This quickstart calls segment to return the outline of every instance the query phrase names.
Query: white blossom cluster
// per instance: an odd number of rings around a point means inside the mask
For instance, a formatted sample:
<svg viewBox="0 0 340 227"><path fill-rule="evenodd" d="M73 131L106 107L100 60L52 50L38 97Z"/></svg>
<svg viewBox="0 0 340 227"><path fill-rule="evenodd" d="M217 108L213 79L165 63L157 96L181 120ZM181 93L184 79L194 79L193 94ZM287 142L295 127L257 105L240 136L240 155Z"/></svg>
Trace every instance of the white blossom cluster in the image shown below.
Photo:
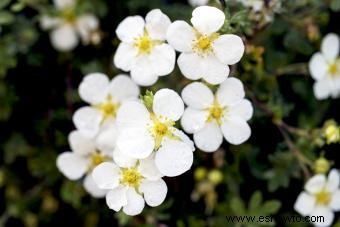
<svg viewBox="0 0 340 227"><path fill-rule="evenodd" d="M146 15L145 19L139 16L130 16L123 20L115 30L121 42L114 57L114 63L117 68L129 73L131 77L127 75L118 75L110 81L106 75L99 73L93 73L85 76L79 87L79 95L88 105L79 109L74 113L73 120L76 130L70 134L69 140L72 151L60 154L57 160L57 166L64 175L72 180L80 180L85 174L84 187L94 197L105 197L108 207L116 211L122 210L128 215L136 215L142 212L145 203L152 207L160 205L165 199L167 192L167 187L163 177L173 177L183 174L191 168L195 146L206 152L216 151L221 145L224 137L229 143L237 145L246 141L250 136L251 130L247 122L252 116L253 110L251 103L246 99L243 84L237 78L228 78L230 65L237 63L243 55L244 47L242 39L235 35L218 33L225 21L225 14L217 8L202 5L192 12L191 25L184 21L171 22L169 18L158 9L153 10ZM181 96L173 90L166 88L161 89L154 93L147 91L145 95L139 97L139 86L150 86L157 82L159 76L168 76L174 69L176 61L176 51L180 53L177 62L179 69L185 77L191 80L201 80L205 82L191 82L182 91ZM193 135L194 143L175 123L179 121L185 132ZM215 95L210 87L218 85Z"/></svg>

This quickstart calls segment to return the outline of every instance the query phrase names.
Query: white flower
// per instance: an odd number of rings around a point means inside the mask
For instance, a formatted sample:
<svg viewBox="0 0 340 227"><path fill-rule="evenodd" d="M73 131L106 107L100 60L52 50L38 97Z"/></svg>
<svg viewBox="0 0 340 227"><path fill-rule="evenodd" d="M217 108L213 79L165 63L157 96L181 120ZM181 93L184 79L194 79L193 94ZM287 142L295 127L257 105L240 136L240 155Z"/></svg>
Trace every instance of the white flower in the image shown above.
<svg viewBox="0 0 340 227"><path fill-rule="evenodd" d="M112 127L105 130L99 134L97 138L93 139L86 138L78 131L74 131L69 134L69 143L72 151L65 152L59 155L57 159L56 164L58 168L68 179L73 180L77 180L81 178L86 175L83 182L85 190L94 197L104 197L107 191L98 188L94 182L92 177L90 173L96 166L105 161L112 159L112 152L114 148L115 144L115 139L117 132L115 128Z"/></svg>
<svg viewBox="0 0 340 227"><path fill-rule="evenodd" d="M184 21L175 21L168 27L167 36L168 43L174 47L177 51L182 52L177 61L182 74L189 79L196 80L202 78L210 84L220 84L229 76L229 69L228 65L232 65L238 62L241 58L244 52L244 45L240 37L231 34L221 35L218 32L223 25L225 20L225 16L223 12L215 7L206 6L202 6L195 9L192 14L191 22L194 27L192 27Z"/></svg>
<svg viewBox="0 0 340 227"><path fill-rule="evenodd" d="M239 0L239 2L240 2L246 7L247 7L251 8L254 12L258 12L262 10L264 6L264 0Z"/></svg>
<svg viewBox="0 0 340 227"><path fill-rule="evenodd" d="M120 129L120 133L117 139L117 148L127 156L136 159L141 159L149 157L155 150L155 162L157 167L162 174L166 176L176 176L181 174L190 169L193 162L193 155L194 147L192 141L181 131L175 128L175 123L182 116L184 109L184 105L182 100L178 94L172 90L168 89L162 89L155 93L149 111L146 106L140 102L136 101L125 102L118 111L117 116L117 125Z"/></svg>
<svg viewBox="0 0 340 227"><path fill-rule="evenodd" d="M209 2L209 0L188 0L189 4L194 7L207 5Z"/></svg>
<svg viewBox="0 0 340 227"><path fill-rule="evenodd" d="M75 48L78 44L80 38L84 44L88 44L91 40L92 34L98 29L99 25L99 21L94 15L90 14L84 14L79 16L75 14L75 8L76 0L54 0L54 4L58 12L58 17L43 16L40 21L42 29L47 30L52 30L50 36L51 42L54 48L60 51L69 51Z"/></svg>
<svg viewBox="0 0 340 227"><path fill-rule="evenodd" d="M216 93L215 96L207 86L199 82L194 82L186 86L182 92L182 97L184 101L188 106L185 110L181 120L181 124L185 132L194 134L194 141L197 147L206 152L213 152L219 148L223 140L223 136L230 143L236 145L240 144L247 140L251 134L251 130L247 122L252 116L253 112L253 108L250 102L244 98L245 94L242 83L237 78L228 78L225 82L221 84Z"/></svg>
<svg viewBox="0 0 340 227"><path fill-rule="evenodd" d="M313 55L309 63L309 68L311 75L315 80L314 87L314 93L317 99L320 100L325 99L329 97L335 98L339 97L340 93L340 69L339 46L339 38L336 34L330 33L323 38L321 46L321 52L318 52Z"/></svg>
<svg viewBox="0 0 340 227"><path fill-rule="evenodd" d="M165 43L167 27L172 23L169 18L158 9L156 9L149 12L146 16L145 20L140 16L132 16L128 17L121 22L116 30L117 37L122 41L119 46L114 57L114 62L115 66L124 71L130 71L132 79L138 84L142 86L149 86L155 83L159 76L164 76L169 74L173 71L175 63L175 50L169 45Z"/></svg>
<svg viewBox="0 0 340 227"><path fill-rule="evenodd" d="M122 207L124 213L128 215L137 215L141 213L145 205L145 202L150 206L154 207L160 205L165 199L167 192L167 186L154 164L154 160L151 158L132 163L130 166L122 168L113 163L105 162L96 167L93 171L92 176L98 187L104 190L109 190L106 196L106 201L109 208L118 212Z"/></svg>
<svg viewBox="0 0 340 227"><path fill-rule="evenodd" d="M84 78L79 87L79 94L82 99L83 100L91 105L91 106L82 107L76 111L73 117L73 121L76 127L84 136L93 137L99 132L101 126L106 125L114 120L120 105L124 100L133 99L137 99L139 92L138 86L126 75L118 75L110 81L106 75L99 73L93 73L84 77Z"/></svg>
<svg viewBox="0 0 340 227"><path fill-rule="evenodd" d="M330 171L327 180L325 175L320 174L316 175L309 179L305 185L305 192L300 193L294 206L294 209L299 213L304 216L321 216L324 218L324 222L316 222L312 224L319 226L330 226L333 221L335 212L340 210L340 196L339 181L340 179L339 172L334 169Z"/></svg>

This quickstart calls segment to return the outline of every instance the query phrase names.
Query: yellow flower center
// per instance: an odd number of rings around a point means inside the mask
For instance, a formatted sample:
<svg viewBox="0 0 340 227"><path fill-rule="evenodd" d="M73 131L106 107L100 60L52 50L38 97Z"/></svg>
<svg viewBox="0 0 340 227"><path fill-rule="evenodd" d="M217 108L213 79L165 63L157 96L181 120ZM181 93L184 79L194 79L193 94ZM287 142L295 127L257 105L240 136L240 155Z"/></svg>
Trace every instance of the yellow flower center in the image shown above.
<svg viewBox="0 0 340 227"><path fill-rule="evenodd" d="M89 169L91 170L95 168L97 166L103 162L108 161L106 160L110 160L108 159L110 158L98 152L94 152L94 153L90 155L90 165Z"/></svg>
<svg viewBox="0 0 340 227"><path fill-rule="evenodd" d="M331 194L327 191L323 190L315 194L316 202L317 204L322 205L326 205L330 202L331 198Z"/></svg>
<svg viewBox="0 0 340 227"><path fill-rule="evenodd" d="M197 31L197 38L193 45L193 50L200 54L203 54L210 53L213 51L212 46L213 42L219 37L219 34L217 33L213 33L213 34L209 36L200 34Z"/></svg>
<svg viewBox="0 0 340 227"><path fill-rule="evenodd" d="M150 130L150 132L154 138L155 142L155 150L158 150L160 147L164 137L169 137L173 139L177 139L177 137L172 133L171 128L174 126L175 122L171 120L160 118L156 117L153 113L151 116L152 124L149 130Z"/></svg>
<svg viewBox="0 0 340 227"><path fill-rule="evenodd" d="M138 171L137 168L133 167L134 168L127 168L122 170L121 179L120 178L120 183L126 186L134 187L138 187L139 186L141 181L143 177L142 176Z"/></svg>
<svg viewBox="0 0 340 227"><path fill-rule="evenodd" d="M76 20L76 15L73 8L68 8L62 11L62 16L64 19L66 21L70 23L74 23Z"/></svg>
<svg viewBox="0 0 340 227"><path fill-rule="evenodd" d="M336 63L331 63L330 65L329 63L328 71L331 75L335 75L337 72L337 67Z"/></svg>
<svg viewBox="0 0 340 227"><path fill-rule="evenodd" d="M221 120L224 115L225 108L221 107L216 100L215 103L208 109L209 113L209 115L207 121L210 122L214 120L219 124L221 124Z"/></svg>
<svg viewBox="0 0 340 227"><path fill-rule="evenodd" d="M104 119L111 117L115 118L116 117L116 113L118 109L119 105L119 104L112 102L112 99L110 95L109 94L106 101L98 105L99 110L101 111L104 116Z"/></svg>
<svg viewBox="0 0 340 227"><path fill-rule="evenodd" d="M138 49L138 53L141 54L150 54L150 53L154 46L155 46L156 42L151 39L147 32L143 32L145 33L141 36L135 39L134 46Z"/></svg>

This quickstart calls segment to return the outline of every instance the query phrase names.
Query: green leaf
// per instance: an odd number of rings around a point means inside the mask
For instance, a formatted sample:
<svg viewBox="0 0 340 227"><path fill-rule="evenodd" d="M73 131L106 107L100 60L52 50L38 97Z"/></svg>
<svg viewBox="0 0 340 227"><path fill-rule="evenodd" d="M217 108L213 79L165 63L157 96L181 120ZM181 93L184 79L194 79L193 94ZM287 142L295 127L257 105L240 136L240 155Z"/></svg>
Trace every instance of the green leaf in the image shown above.
<svg viewBox="0 0 340 227"><path fill-rule="evenodd" d="M262 203L262 195L260 191L255 191L257 192L254 192L250 200L249 205L249 210L251 211L255 211L259 208L261 203Z"/></svg>
<svg viewBox="0 0 340 227"><path fill-rule="evenodd" d="M271 201L267 201L263 204L262 208L263 212L265 212L267 214L274 214L280 209L281 205L281 203L279 201L275 200L269 200Z"/></svg>
<svg viewBox="0 0 340 227"><path fill-rule="evenodd" d="M230 202L230 207L234 214L239 215L244 215L246 213L245 208L243 201L239 198L237 197L233 197Z"/></svg>
<svg viewBox="0 0 340 227"><path fill-rule="evenodd" d="M13 15L14 14L9 13L5 11L0 11L0 25L2 25L11 24L14 20L15 19Z"/></svg>
<svg viewBox="0 0 340 227"><path fill-rule="evenodd" d="M340 10L340 0L332 0L330 6L331 10L336 11L334 12L339 12Z"/></svg>
<svg viewBox="0 0 340 227"><path fill-rule="evenodd" d="M0 9L3 9L4 8L9 4L10 0L1 0L0 3Z"/></svg>

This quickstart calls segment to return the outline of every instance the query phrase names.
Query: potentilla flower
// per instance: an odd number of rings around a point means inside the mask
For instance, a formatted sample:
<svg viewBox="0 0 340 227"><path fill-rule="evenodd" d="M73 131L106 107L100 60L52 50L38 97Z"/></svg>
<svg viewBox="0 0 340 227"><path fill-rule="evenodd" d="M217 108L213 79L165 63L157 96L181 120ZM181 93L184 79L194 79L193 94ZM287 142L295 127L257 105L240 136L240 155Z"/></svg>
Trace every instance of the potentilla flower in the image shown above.
<svg viewBox="0 0 340 227"><path fill-rule="evenodd" d="M69 134L69 143L72 151L65 152L59 155L57 159L56 164L58 168L68 179L73 180L77 180L81 178L86 174L83 184L86 191L94 197L104 197L107 192L106 190L103 190L97 187L93 180L91 173L94 168L101 163L105 161L112 160L112 151L115 146L115 135L117 134L117 130L113 127L104 130L94 139L90 139L84 136L78 131L74 131Z"/></svg>
<svg viewBox="0 0 340 227"><path fill-rule="evenodd" d="M340 69L339 46L339 38L336 34L330 33L323 38L321 46L321 52L318 52L313 55L309 63L309 68L311 75L315 80L314 87L314 93L317 99L321 100L330 97L335 98L339 97L340 93Z"/></svg>
<svg viewBox="0 0 340 227"><path fill-rule="evenodd" d="M166 38L166 32L168 27L171 23L170 19L158 9L156 9L149 12L146 16L145 20L140 16L132 16L128 17L121 22L116 30L117 37L122 41L119 46L114 57L114 62L115 66L124 71L130 71L132 79L138 84L142 86L149 86L155 83L159 76L164 76L169 74L173 71L175 63L175 50L165 42Z"/></svg>
<svg viewBox="0 0 340 227"><path fill-rule="evenodd" d="M321 174L316 175L309 179L305 185L305 192L300 193L294 206L294 209L303 216L322 216L325 220L321 222L314 222L313 224L316 226L329 226L332 224L334 217L334 212L339 211L340 209L340 196L339 181L340 179L339 172L334 169L330 171L327 180L325 175Z"/></svg>
<svg viewBox="0 0 340 227"><path fill-rule="evenodd" d="M139 159L143 159L149 157L154 151L155 155L155 162L157 167L162 174L166 176L176 176L181 174L190 169L193 162L193 155L194 147L192 141L181 131L175 127L175 123L182 116L184 109L184 105L182 100L178 94L172 90L168 89L161 89L153 96L149 94L144 100L147 106L139 101L124 102L119 110L117 114L117 125L120 130L120 133L117 139L117 148L130 158Z"/></svg>
<svg viewBox="0 0 340 227"><path fill-rule="evenodd" d="M242 82L235 78L228 78L225 82L220 85L215 95L211 91L206 85L200 82L194 82L186 86L182 92L182 98L187 106L181 120L181 124L185 132L194 134L194 141L197 147L206 152L213 152L219 148L223 140L223 136L230 143L236 145L240 144L247 140L251 134L251 130L247 122L253 116L253 108L250 102L246 98L244 100L245 94Z"/></svg>
<svg viewBox="0 0 340 227"><path fill-rule="evenodd" d="M225 21L225 16L223 12L215 7L205 6L200 6L193 11L191 21L193 27L184 21L176 21L171 24L167 32L167 37L168 43L174 47L177 51L182 52L177 61L182 74L189 79L196 80L202 78L210 84L220 84L229 76L229 69L228 65L232 65L238 62L241 58L244 52L244 45L241 38L235 35L229 34L222 35L218 33Z"/></svg>
<svg viewBox="0 0 340 227"><path fill-rule="evenodd" d="M93 137L97 135L101 127L113 122L113 124L120 105L124 100L137 99L139 92L138 86L126 75L118 75L111 80L111 83L105 74L97 73L93 73L84 77L84 78L79 87L78 91L81 99L90 104L91 106L82 107L76 111L73 117L73 121L76 127L84 136Z"/></svg>
<svg viewBox="0 0 340 227"><path fill-rule="evenodd" d="M109 190L106 196L106 201L109 208L114 210L117 212L123 208L123 212L128 215L137 215L141 213L145 205L145 202L150 206L154 207L160 205L165 199L167 192L167 187L159 172L155 166L153 158L143 159L123 168L111 162L105 162L96 167L93 171L92 176L98 187L104 190Z"/></svg>
<svg viewBox="0 0 340 227"><path fill-rule="evenodd" d="M45 15L41 19L41 25L42 29L47 30L52 30L50 36L51 42L54 48L60 51L69 51L75 48L79 44L79 37L83 44L87 45L91 42L92 36L98 30L99 24L98 18L91 14L76 15L75 10L76 4L76 0L54 0L54 4L56 8L57 12L57 16L54 17Z"/></svg>

